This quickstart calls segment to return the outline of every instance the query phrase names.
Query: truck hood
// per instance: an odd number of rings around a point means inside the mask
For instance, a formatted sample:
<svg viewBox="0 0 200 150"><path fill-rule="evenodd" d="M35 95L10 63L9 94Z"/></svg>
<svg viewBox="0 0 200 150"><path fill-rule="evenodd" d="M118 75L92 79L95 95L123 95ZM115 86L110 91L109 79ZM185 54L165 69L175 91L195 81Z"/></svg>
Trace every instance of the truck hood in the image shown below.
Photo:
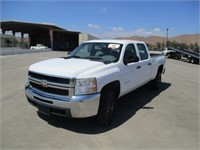
<svg viewBox="0 0 200 150"><path fill-rule="evenodd" d="M69 58L71 59L57 58L53 58L55 59L51 59L39 62L34 64L29 67L29 71L30 71L47 75L49 75L61 77L67 77L69 78L81 76L83 74L87 74L85 73L89 71L91 73L92 68L93 69L95 70L99 68L99 69L105 66L107 66L102 62L100 62L83 59Z"/></svg>

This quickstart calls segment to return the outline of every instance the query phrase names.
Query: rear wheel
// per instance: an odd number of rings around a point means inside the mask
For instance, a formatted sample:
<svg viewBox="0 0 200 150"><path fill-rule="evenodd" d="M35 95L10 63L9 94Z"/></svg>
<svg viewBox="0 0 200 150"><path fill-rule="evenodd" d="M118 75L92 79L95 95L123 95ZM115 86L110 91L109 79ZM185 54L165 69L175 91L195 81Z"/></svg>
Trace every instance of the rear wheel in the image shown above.
<svg viewBox="0 0 200 150"><path fill-rule="evenodd" d="M193 57L191 60L192 65L193 64L195 63L195 59Z"/></svg>
<svg viewBox="0 0 200 150"><path fill-rule="evenodd" d="M115 96L115 92L112 90L106 89L108 90L103 90L102 93L101 97L100 102L98 113L98 123L105 125L106 125L110 124L111 121L113 116L114 108L115 101L116 97Z"/></svg>
<svg viewBox="0 0 200 150"><path fill-rule="evenodd" d="M171 56L168 52L167 57L167 58L171 58Z"/></svg>
<svg viewBox="0 0 200 150"><path fill-rule="evenodd" d="M160 88L161 83L162 79L162 75L161 71L158 71L158 72L155 79L154 78L151 82L152 89L157 90Z"/></svg>
<svg viewBox="0 0 200 150"><path fill-rule="evenodd" d="M191 60L188 56L187 61L189 63L191 63Z"/></svg>

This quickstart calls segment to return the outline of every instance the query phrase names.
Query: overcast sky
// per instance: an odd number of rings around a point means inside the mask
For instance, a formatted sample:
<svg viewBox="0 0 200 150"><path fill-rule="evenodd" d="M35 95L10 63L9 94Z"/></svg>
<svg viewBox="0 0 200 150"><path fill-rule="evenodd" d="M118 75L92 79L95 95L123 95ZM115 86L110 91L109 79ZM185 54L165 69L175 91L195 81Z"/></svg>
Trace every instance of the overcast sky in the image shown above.
<svg viewBox="0 0 200 150"><path fill-rule="evenodd" d="M49 23L70 30L88 33L101 38L109 38L127 36L149 36L153 35L166 36L166 29L169 28L169 35L170 37L182 34L194 34L199 33L199 1L164 1L156 1L148 0L136 1L132 0L126 1L115 0L107 1L70 1L66 0L58 1L50 0L52 1L25 1L27 0L19 1L11 1L7 0L5 1L1 1L1 21L11 20L31 22L42 23Z"/></svg>

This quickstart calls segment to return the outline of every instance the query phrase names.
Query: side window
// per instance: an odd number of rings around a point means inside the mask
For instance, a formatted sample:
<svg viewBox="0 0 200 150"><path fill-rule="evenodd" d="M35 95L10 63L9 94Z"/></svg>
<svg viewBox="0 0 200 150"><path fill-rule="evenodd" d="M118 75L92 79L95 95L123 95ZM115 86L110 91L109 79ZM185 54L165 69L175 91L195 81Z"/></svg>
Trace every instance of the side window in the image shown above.
<svg viewBox="0 0 200 150"><path fill-rule="evenodd" d="M125 60L131 56L133 57L137 56L136 52L135 47L133 44L129 44L129 46L128 44L125 50L124 59Z"/></svg>
<svg viewBox="0 0 200 150"><path fill-rule="evenodd" d="M141 59L142 60L148 59L148 54L146 48L144 44L137 44L137 45Z"/></svg>
<svg viewBox="0 0 200 150"><path fill-rule="evenodd" d="M128 53L133 55L134 56L138 55L136 53L135 46L133 44L129 44L129 46L128 44L125 50L125 54Z"/></svg>

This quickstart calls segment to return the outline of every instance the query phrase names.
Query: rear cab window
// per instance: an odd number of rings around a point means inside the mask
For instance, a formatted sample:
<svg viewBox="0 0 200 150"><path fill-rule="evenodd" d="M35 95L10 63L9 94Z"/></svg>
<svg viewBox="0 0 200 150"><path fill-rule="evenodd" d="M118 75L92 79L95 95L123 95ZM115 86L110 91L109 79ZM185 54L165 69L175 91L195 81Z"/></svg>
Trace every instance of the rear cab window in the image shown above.
<svg viewBox="0 0 200 150"><path fill-rule="evenodd" d="M145 45L141 43L138 43L137 46L139 52L140 58L141 60L145 60L149 58L149 56Z"/></svg>

